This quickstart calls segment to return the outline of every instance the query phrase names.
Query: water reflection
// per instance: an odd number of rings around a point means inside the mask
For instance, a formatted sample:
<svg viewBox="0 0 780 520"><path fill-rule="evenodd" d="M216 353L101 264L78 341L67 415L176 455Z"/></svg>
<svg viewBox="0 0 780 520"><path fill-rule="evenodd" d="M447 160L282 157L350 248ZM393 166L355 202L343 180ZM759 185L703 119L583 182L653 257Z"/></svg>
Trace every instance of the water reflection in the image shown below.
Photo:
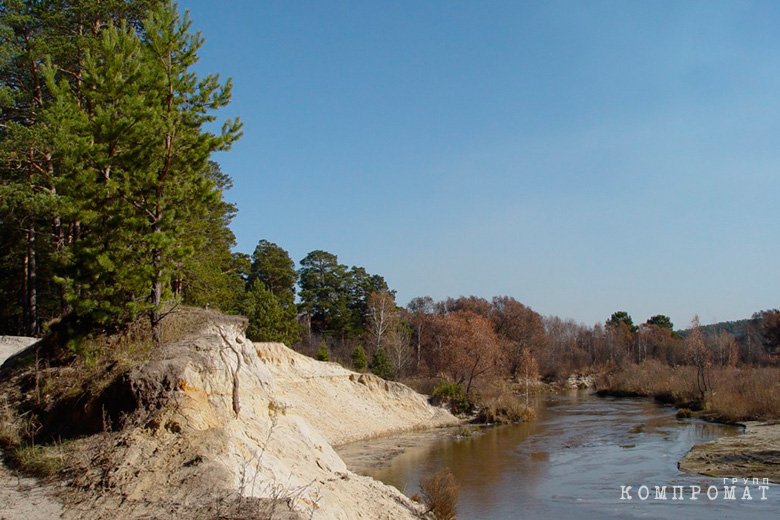
<svg viewBox="0 0 780 520"><path fill-rule="evenodd" d="M487 428L470 437L450 438L435 437L403 452L380 468L360 467L355 469L396 487L409 495L418 491L420 478L444 467L450 468L462 489L458 509L460 519L484 518L499 519L565 517L590 518L699 518L711 520L712 515L746 515L751 518L776 518L776 509L780 501L780 489L773 485L766 502L660 502L620 501L620 485L699 485L722 484L721 480L682 474L677 468L677 461L695 444L726 435L738 435L738 428L688 419L676 420L673 409L642 400L601 399L581 392L563 396L549 397L538 403L538 420L521 425ZM352 467L348 449L342 456Z"/></svg>

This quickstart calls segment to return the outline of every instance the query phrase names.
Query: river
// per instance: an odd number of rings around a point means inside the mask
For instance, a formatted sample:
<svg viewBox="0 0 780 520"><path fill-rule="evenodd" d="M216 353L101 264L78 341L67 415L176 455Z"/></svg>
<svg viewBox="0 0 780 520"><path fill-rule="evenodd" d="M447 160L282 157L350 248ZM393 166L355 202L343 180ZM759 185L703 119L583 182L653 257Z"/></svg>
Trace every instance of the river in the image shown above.
<svg viewBox="0 0 780 520"><path fill-rule="evenodd" d="M770 486L763 501L758 486L750 485L751 500L741 500L745 485L737 484L736 500L723 500L723 479L689 475L677 470L677 463L693 445L726 435L739 435L740 428L692 419L676 420L674 409L644 400L599 398L582 392L546 397L537 401L538 417L535 421L518 425L481 428L468 437L438 432L408 434L345 446L338 451L350 468L394 486L410 496L418 491L420 477L446 467L451 469L460 487L458 519L576 518L580 520L611 518L705 519L724 518L777 518L780 507L780 486ZM684 500L672 500L672 486L685 486ZM668 486L666 500L655 499L655 485ZM649 499L641 501L636 491L645 484L650 489ZM705 494L712 485L719 488L718 498L710 501ZM631 500L621 500L621 486L631 486ZM693 502L689 486L700 486L703 492Z"/></svg>

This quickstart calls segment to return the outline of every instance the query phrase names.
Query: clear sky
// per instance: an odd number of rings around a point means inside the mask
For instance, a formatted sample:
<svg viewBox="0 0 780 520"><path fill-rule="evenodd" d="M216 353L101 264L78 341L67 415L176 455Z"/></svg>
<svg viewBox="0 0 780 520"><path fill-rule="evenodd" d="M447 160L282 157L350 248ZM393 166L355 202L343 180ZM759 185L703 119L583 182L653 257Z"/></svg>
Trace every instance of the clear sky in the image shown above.
<svg viewBox="0 0 780 520"><path fill-rule="evenodd" d="M338 254L340 262L384 275L404 306L413 296L511 295L545 315L555 314L592 324L625 309L639 322L659 313L670 315L676 326L685 326L696 312L704 323L748 317L755 311L780 306L780 3L740 1L446 1L434 2L181 0L206 40L197 70L234 78L234 100L223 115L240 115L246 134L231 152L216 157L236 185L228 195L240 208L233 225L240 251L251 253L260 238L279 243L297 261L316 248Z"/></svg>

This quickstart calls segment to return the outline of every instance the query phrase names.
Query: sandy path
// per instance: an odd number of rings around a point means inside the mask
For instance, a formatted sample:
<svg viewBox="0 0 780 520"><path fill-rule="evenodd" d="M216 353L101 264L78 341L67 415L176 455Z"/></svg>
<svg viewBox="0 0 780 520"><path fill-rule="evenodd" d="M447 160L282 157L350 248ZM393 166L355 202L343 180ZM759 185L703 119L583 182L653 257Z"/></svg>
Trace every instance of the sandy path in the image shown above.
<svg viewBox="0 0 780 520"><path fill-rule="evenodd" d="M40 485L36 479L28 478L19 478L7 469L4 465L0 465L0 520L41 520L57 518L61 518L63 514L63 508L61 504L54 496L54 490L48 486Z"/></svg>
<svg viewBox="0 0 780 520"><path fill-rule="evenodd" d="M23 477L19 477L7 468L4 464L0 463L0 520L43 520L61 518L63 514L63 506L55 497L55 489L50 486L39 483L36 479ZM31 338L4 336L0 336L0 365L10 356L32 344L35 340ZM0 460L3 460L3 454L0 450Z"/></svg>

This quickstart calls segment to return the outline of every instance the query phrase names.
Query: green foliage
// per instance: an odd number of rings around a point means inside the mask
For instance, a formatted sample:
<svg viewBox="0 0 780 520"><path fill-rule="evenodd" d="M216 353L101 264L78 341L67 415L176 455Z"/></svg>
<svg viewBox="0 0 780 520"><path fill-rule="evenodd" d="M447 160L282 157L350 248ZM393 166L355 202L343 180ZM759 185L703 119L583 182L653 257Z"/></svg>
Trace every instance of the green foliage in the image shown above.
<svg viewBox="0 0 780 520"><path fill-rule="evenodd" d="M230 252L235 245L235 237L229 226L236 213L236 206L225 201L221 198L207 208L207 216L203 219L192 223L190 232L199 235L202 246L194 250L192 255L183 261L181 270L174 282L174 291L181 296L185 304L201 307L215 308L228 313L236 313L241 311L241 300L250 267L249 257L244 254ZM222 172L216 163L210 161L207 176L221 194L232 187L232 182L229 176Z"/></svg>
<svg viewBox="0 0 780 520"><path fill-rule="evenodd" d="M358 344L351 355L352 365L354 369L361 372L365 371L368 365L368 361L366 352L363 346Z"/></svg>
<svg viewBox="0 0 780 520"><path fill-rule="evenodd" d="M241 306L242 313L248 318L249 322L247 330L247 337L253 341L280 342L290 346L298 340L298 326L294 316L295 307L291 306L286 308L282 306L276 296L264 286L261 280L256 279L244 294Z"/></svg>
<svg viewBox="0 0 780 520"><path fill-rule="evenodd" d="M319 349L316 355L316 359L319 361L330 361L330 355L329 350L327 345L324 341L320 343Z"/></svg>
<svg viewBox="0 0 780 520"><path fill-rule="evenodd" d="M626 326L631 332L637 332L637 327L635 326L631 317L627 312L623 311L617 311L611 315L610 319L606 323L607 328L618 328L622 325Z"/></svg>
<svg viewBox="0 0 780 520"><path fill-rule="evenodd" d="M375 292L387 291L387 283L380 275L370 275L363 267L349 267L339 263L336 255L320 250L316 250L309 253L300 263L301 267L298 271L301 303L300 310L308 315L314 332L341 339L358 337L365 332L368 309L368 296Z"/></svg>
<svg viewBox="0 0 780 520"><path fill-rule="evenodd" d="M301 302L300 306L302 311L308 313L313 331L337 336L345 336L349 331L350 316L349 307L349 299L346 266L339 264L336 255L320 250L310 252L300 263L299 280Z"/></svg>
<svg viewBox="0 0 780 520"><path fill-rule="evenodd" d="M469 412L473 407L461 384L453 383L443 380L434 387L431 397L434 404L440 405L445 404L455 414L461 414Z"/></svg>
<svg viewBox="0 0 780 520"><path fill-rule="evenodd" d="M25 265L17 289L23 309L18 315L28 331L38 331L39 309L49 309L53 315L70 312L74 321L89 329L113 327L127 322L142 312L149 312L156 326L161 304L180 295L193 302L215 299L205 287L212 286L221 304L237 277L221 277L232 268L229 249L234 239L226 227L235 209L220 198L224 182L208 162L213 151L226 150L240 134L240 123L228 120L217 135L202 128L215 119L213 111L230 102L230 81L222 85L214 74L200 79L192 70L203 38L191 32L188 17L181 17L169 1L118 1L96 3L5 2L0 19L0 102L2 106L0 212L3 229L21 229L10 246L9 273Z"/></svg>
<svg viewBox="0 0 780 520"><path fill-rule="evenodd" d="M646 324L673 331L673 324L668 316L662 315L655 315L647 320Z"/></svg>
<svg viewBox="0 0 780 520"><path fill-rule="evenodd" d="M384 348L378 348L373 355L369 367L370 371L374 374L384 379L389 380L394 379L395 375L392 364Z"/></svg>
<svg viewBox="0 0 780 520"><path fill-rule="evenodd" d="M286 301L294 298L297 275L294 264L287 251L276 244L262 239L258 244L252 256L252 262L248 280L250 284L256 279L260 279L267 288L279 298Z"/></svg>
<svg viewBox="0 0 780 520"><path fill-rule="evenodd" d="M281 341L290 346L299 341L299 327L297 319L297 309L294 301L296 273L293 262L286 251L277 245L262 239L254 252L248 274L247 293L242 311L249 318L249 330L258 340L271 341Z"/></svg>

